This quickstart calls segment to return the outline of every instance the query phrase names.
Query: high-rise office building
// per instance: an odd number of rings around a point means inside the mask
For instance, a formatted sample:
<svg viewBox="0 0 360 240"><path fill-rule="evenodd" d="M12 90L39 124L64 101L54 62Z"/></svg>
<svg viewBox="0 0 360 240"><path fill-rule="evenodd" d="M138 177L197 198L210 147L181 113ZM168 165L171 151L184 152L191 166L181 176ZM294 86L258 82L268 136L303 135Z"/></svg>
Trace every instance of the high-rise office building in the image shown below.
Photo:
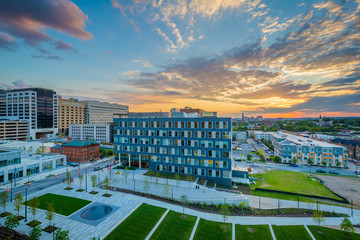
<svg viewBox="0 0 360 240"><path fill-rule="evenodd" d="M58 131L58 97L54 91L52 90L40 88L28 88L24 89L17 89L0 91L0 119L17 120L25 120L29 122L29 135L32 139L50 136L54 136Z"/></svg>
<svg viewBox="0 0 360 240"><path fill-rule="evenodd" d="M85 123L88 124L112 124L113 122L114 115L118 115L127 114L129 111L129 107L125 105L123 105L112 103L105 102L91 101L81 101L86 104L85 111Z"/></svg>
<svg viewBox="0 0 360 240"><path fill-rule="evenodd" d="M199 117L165 118L146 118L145 116L133 118L114 118L114 150L119 160L133 166L148 167L154 171L169 173L188 174L227 186L231 186L232 169L231 168L231 118L222 118L214 117L210 113L211 117Z"/></svg>
<svg viewBox="0 0 360 240"><path fill-rule="evenodd" d="M63 99L60 95L58 98L59 121L59 133L62 134L68 134L70 124L84 124L85 122L85 103L81 102L78 101L73 98L67 99Z"/></svg>

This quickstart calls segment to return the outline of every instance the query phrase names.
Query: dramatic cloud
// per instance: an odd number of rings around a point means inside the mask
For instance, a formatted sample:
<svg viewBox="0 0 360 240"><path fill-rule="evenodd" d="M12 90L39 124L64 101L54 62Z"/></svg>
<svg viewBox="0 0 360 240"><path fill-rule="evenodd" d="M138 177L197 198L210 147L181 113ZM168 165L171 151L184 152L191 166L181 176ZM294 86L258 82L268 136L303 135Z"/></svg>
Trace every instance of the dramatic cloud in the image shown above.
<svg viewBox="0 0 360 240"><path fill-rule="evenodd" d="M26 83L24 80L20 79L15 81L14 81L10 84L4 84L0 83L0 89L9 89L26 88L30 88L35 87L34 85Z"/></svg>
<svg viewBox="0 0 360 240"><path fill-rule="evenodd" d="M58 39L56 39L53 44L54 44L55 49L69 52L73 53L77 53L78 51L70 44L64 42Z"/></svg>
<svg viewBox="0 0 360 240"><path fill-rule="evenodd" d="M2 0L0 3L0 31L5 32L14 38L23 39L26 44L33 46L37 46L42 42L51 40L51 36L46 33L47 28L63 32L71 36L84 40L92 38L92 34L84 29L88 20L88 16L83 13L72 1L64 0L34 0L30 1L26 0Z"/></svg>

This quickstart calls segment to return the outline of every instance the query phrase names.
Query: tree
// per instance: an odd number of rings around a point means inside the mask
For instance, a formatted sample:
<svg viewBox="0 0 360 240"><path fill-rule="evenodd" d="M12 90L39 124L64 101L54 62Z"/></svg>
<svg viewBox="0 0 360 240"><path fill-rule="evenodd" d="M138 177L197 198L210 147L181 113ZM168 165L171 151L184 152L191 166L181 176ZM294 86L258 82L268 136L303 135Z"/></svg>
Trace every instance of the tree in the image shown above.
<svg viewBox="0 0 360 240"><path fill-rule="evenodd" d="M40 148L37 148L36 150L36 154L41 154L41 152Z"/></svg>
<svg viewBox="0 0 360 240"><path fill-rule="evenodd" d="M97 178L96 174L92 174L94 175L91 175L91 183L93 188L93 192L97 184Z"/></svg>
<svg viewBox="0 0 360 240"><path fill-rule="evenodd" d="M274 162L276 163L280 163L281 162L281 158L279 156L275 156L273 159Z"/></svg>
<svg viewBox="0 0 360 240"><path fill-rule="evenodd" d="M185 210L185 206L184 205L186 204L187 200L187 196L186 195L182 195L180 198L182 203L183 203L183 217L185 217L185 213L184 215Z"/></svg>
<svg viewBox="0 0 360 240"><path fill-rule="evenodd" d="M29 239L31 240L35 240L40 239L40 238L42 234L42 230L40 226L35 226L37 227L32 227L32 228L29 234Z"/></svg>
<svg viewBox="0 0 360 240"><path fill-rule="evenodd" d="M342 222L341 221L340 228L344 231L346 231L354 233L355 231L355 230L351 222L348 217L345 217Z"/></svg>
<svg viewBox="0 0 360 240"><path fill-rule="evenodd" d="M251 154L248 154L247 156L247 160L250 161L252 158Z"/></svg>
<svg viewBox="0 0 360 240"><path fill-rule="evenodd" d="M4 226L8 228L13 230L15 228L19 225L19 221L17 217L15 215L11 214L9 214L6 218L4 224Z"/></svg>
<svg viewBox="0 0 360 240"><path fill-rule="evenodd" d="M62 228L60 228L56 231L55 236L55 240L67 240L71 239L69 237L69 230L62 230Z"/></svg>
<svg viewBox="0 0 360 240"><path fill-rule="evenodd" d="M222 216L224 222L224 226L225 226L225 222L228 217L230 214L229 205L227 204L225 204L221 206L221 208L220 212Z"/></svg>
<svg viewBox="0 0 360 240"><path fill-rule="evenodd" d="M148 177L145 177L143 188L146 193L150 188L150 184L149 179Z"/></svg>
<svg viewBox="0 0 360 240"><path fill-rule="evenodd" d="M39 198L37 197L35 197L31 199L28 202L28 204L30 208L30 210L34 218L32 219L35 220L36 213L39 206Z"/></svg>
<svg viewBox="0 0 360 240"><path fill-rule="evenodd" d="M291 161L292 164L297 164L297 159L294 157Z"/></svg>
<svg viewBox="0 0 360 240"><path fill-rule="evenodd" d="M318 207L316 208L318 209L314 210L313 215L312 217L314 222L320 226L321 224L322 223L326 221L325 218L324 214Z"/></svg>
<svg viewBox="0 0 360 240"><path fill-rule="evenodd" d="M175 178L177 187L178 189L178 187L181 183L181 178L179 174L175 174Z"/></svg>
<svg viewBox="0 0 360 240"><path fill-rule="evenodd" d="M5 209L8 203L8 200L9 196L7 192L5 191L4 191L0 193L0 200L1 206L3 207L3 211L5 214Z"/></svg>
<svg viewBox="0 0 360 240"><path fill-rule="evenodd" d="M336 165L338 167L342 166L341 165L341 162L337 162Z"/></svg>
<svg viewBox="0 0 360 240"><path fill-rule="evenodd" d="M81 190L83 179L84 179L84 175L79 175L80 188Z"/></svg>
<svg viewBox="0 0 360 240"><path fill-rule="evenodd" d="M127 184L127 179L129 172L128 171L128 167L125 167L125 168L122 173L122 174L125 179L125 184Z"/></svg>
<svg viewBox="0 0 360 240"><path fill-rule="evenodd" d="M67 170L66 175L65 181L68 186L69 189L71 185L71 175L69 171L68 172Z"/></svg>
<svg viewBox="0 0 360 240"><path fill-rule="evenodd" d="M165 183L163 186L164 195L166 196L170 194L170 188L168 183Z"/></svg>
<svg viewBox="0 0 360 240"><path fill-rule="evenodd" d="M53 202L51 202L49 203L48 201L47 206L47 210L45 214L46 214L46 217L45 218L50 221L48 222L50 223L49 225L51 226L51 222L54 216L55 210L54 205L53 207Z"/></svg>
<svg viewBox="0 0 360 240"><path fill-rule="evenodd" d="M327 163L324 161L323 161L320 163L324 166L326 166Z"/></svg>
<svg viewBox="0 0 360 240"><path fill-rule="evenodd" d="M309 158L307 162L308 162L309 165L312 165L313 163L313 161Z"/></svg>
<svg viewBox="0 0 360 240"><path fill-rule="evenodd" d="M24 202L21 193L18 193L15 198L14 201L14 210L18 212L17 216L18 215L19 217L19 213L21 209Z"/></svg>
<svg viewBox="0 0 360 240"><path fill-rule="evenodd" d="M110 181L109 177L107 177L105 178L103 183L106 190L109 190L110 188Z"/></svg>

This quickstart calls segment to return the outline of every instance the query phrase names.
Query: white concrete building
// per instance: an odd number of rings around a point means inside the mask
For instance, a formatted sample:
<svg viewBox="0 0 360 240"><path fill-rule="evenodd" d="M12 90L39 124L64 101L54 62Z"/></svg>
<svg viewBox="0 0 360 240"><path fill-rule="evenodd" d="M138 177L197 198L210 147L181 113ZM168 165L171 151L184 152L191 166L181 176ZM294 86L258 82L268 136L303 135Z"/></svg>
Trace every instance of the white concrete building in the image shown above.
<svg viewBox="0 0 360 240"><path fill-rule="evenodd" d="M113 103L94 101L81 101L85 103L86 103L85 112L85 123L88 124L112 124L113 122L113 118L114 114L127 114L129 111L129 107L125 105L122 105Z"/></svg>
<svg viewBox="0 0 360 240"><path fill-rule="evenodd" d="M270 136L271 132L258 131L254 131L253 134L255 142L256 141L260 141L261 139L270 140Z"/></svg>
<svg viewBox="0 0 360 240"><path fill-rule="evenodd" d="M50 152L50 148L56 145L55 143L51 142L43 142L38 140L34 141L14 141L11 140L7 141L0 141L0 148L14 149L19 150L21 151L22 155L28 155L36 153L38 149L43 151L41 152L45 153L49 153Z"/></svg>
<svg viewBox="0 0 360 240"><path fill-rule="evenodd" d="M80 140L91 139L100 142L105 142L109 143L112 142L112 125L108 124L73 124L69 125L69 136L74 140Z"/></svg>
<svg viewBox="0 0 360 240"><path fill-rule="evenodd" d="M247 136L247 132L245 131L232 131L232 137L235 138L236 141L245 142L246 142Z"/></svg>

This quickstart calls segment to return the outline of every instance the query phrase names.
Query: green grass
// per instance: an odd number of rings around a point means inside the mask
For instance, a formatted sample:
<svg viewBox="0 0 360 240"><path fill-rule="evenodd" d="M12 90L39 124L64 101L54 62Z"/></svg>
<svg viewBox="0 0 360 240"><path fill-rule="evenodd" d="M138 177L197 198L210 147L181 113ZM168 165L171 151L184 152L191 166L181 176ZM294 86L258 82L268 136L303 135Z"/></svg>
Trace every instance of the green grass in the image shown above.
<svg viewBox="0 0 360 240"><path fill-rule="evenodd" d="M309 229L315 238L318 240L326 239L327 240L352 240L360 240L360 234L345 232L340 230L323 227L313 226L308 226ZM318 230L322 232L322 234L317 232L319 231Z"/></svg>
<svg viewBox="0 0 360 240"><path fill-rule="evenodd" d="M227 240L225 239L231 240L232 238L232 225L229 223L225 223L226 228L228 229L223 229L223 227L221 227L225 224L221 222L215 222L202 219L200 219L194 238L196 240Z"/></svg>
<svg viewBox="0 0 360 240"><path fill-rule="evenodd" d="M288 239L295 240L312 240L310 236L307 231L303 225L285 226L279 226L273 225L272 227L274 231L275 236L277 240L290 240Z"/></svg>
<svg viewBox="0 0 360 240"><path fill-rule="evenodd" d="M144 240L150 232L164 213L166 210L163 208L152 206L144 203L128 217L108 235L105 239L108 240L115 240L119 239L124 240L135 240L139 239Z"/></svg>
<svg viewBox="0 0 360 240"><path fill-rule="evenodd" d="M176 174L175 173L171 173L153 172L149 171L144 174L145 175L151 177L166 178L171 179L175 179ZM185 181L191 180L190 179L191 178L192 180L190 181L196 181L197 177L192 176L190 175L182 174L178 174L180 178L180 180ZM188 177L189 179L187 179Z"/></svg>
<svg viewBox="0 0 360 240"><path fill-rule="evenodd" d="M68 216L87 205L92 202L90 201L77 198L60 195L48 193L39 197L39 208L42 209L47 210L47 203L53 202L54 204L55 212L63 215Z"/></svg>
<svg viewBox="0 0 360 240"><path fill-rule="evenodd" d="M187 214L185 218L182 217L182 213L178 213L173 211L170 211L162 222L152 236L151 239L164 240L187 240L190 238L194 225L196 221L196 217L188 215Z"/></svg>
<svg viewBox="0 0 360 240"><path fill-rule="evenodd" d="M236 224L235 227L235 238L238 239L248 239L250 240L255 239L268 240L272 240L272 237L269 226L267 225L240 225ZM248 230L250 229L251 231Z"/></svg>
<svg viewBox="0 0 360 240"><path fill-rule="evenodd" d="M258 187L266 189L276 190L295 193L313 195L331 198L339 200L343 200L337 196L329 190L321 183L315 179L311 177L310 178L310 174L298 172L294 172L275 170L270 171L266 171L266 173L254 174L254 177L259 179L254 186L252 184L252 189Z"/></svg>

